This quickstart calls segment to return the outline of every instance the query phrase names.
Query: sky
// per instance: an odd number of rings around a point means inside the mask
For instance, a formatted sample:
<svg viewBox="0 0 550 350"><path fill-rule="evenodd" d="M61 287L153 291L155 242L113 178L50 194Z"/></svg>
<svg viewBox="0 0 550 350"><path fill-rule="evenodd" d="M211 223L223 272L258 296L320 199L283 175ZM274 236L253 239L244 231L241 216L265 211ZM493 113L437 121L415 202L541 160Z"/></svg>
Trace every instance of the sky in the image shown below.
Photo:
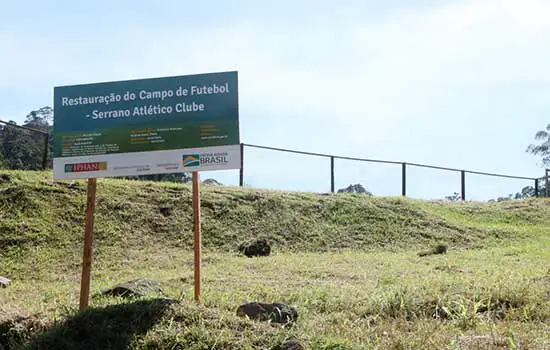
<svg viewBox="0 0 550 350"><path fill-rule="evenodd" d="M534 142L534 134L550 122L550 2L545 0L344 0L340 1L278 0L191 1L179 0L12 1L0 0L0 119L22 122L29 111L53 104L53 86L233 70L239 71L239 99L241 140L246 143L346 156L430 164L463 169L536 177L545 175L538 158L525 152L528 145ZM247 186L283 190L326 192L330 190L330 160L247 148L245 154L245 182ZM335 166L336 188L359 182L375 195L401 195L401 166L337 160ZM437 199L460 191L460 174L408 167L407 192L413 198ZM484 200L516 192L533 182L466 175L467 199ZM233 185L238 183L238 170L202 174Z"/></svg>

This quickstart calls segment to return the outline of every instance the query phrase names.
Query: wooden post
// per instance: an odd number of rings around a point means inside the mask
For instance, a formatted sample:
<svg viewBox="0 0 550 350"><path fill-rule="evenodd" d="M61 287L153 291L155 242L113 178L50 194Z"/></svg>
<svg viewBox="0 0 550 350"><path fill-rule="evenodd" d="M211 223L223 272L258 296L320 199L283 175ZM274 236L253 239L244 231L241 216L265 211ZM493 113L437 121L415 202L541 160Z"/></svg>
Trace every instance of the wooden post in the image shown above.
<svg viewBox="0 0 550 350"><path fill-rule="evenodd" d="M402 196L406 196L406 163L402 163Z"/></svg>
<svg viewBox="0 0 550 350"><path fill-rule="evenodd" d="M463 169L461 172L461 197L462 201L465 201L466 199L466 193L465 176L465 172Z"/></svg>
<svg viewBox="0 0 550 350"><path fill-rule="evenodd" d="M332 156L330 157L331 165L331 193L334 193L335 191L335 160L334 156Z"/></svg>
<svg viewBox="0 0 550 350"><path fill-rule="evenodd" d="M193 202L194 224L194 264L195 268L194 271L195 293L195 301L199 302L200 297L201 281L201 222L200 199L200 176L198 172L193 172Z"/></svg>
<svg viewBox="0 0 550 350"><path fill-rule="evenodd" d="M88 307L89 299L92 253L93 231L96 191L96 178L88 178L87 197L87 201L85 229L82 270L80 300L80 310L83 311Z"/></svg>
<svg viewBox="0 0 550 350"><path fill-rule="evenodd" d="M549 197L550 186L549 185L549 173L550 173L549 169L545 169L545 197Z"/></svg>
<svg viewBox="0 0 550 350"><path fill-rule="evenodd" d="M534 185L535 197L538 198L539 196L539 180L537 179L534 180Z"/></svg>
<svg viewBox="0 0 550 350"><path fill-rule="evenodd" d="M240 156L241 154L240 160L240 164L239 181L239 185L240 187L244 187L244 143L241 143L240 146Z"/></svg>

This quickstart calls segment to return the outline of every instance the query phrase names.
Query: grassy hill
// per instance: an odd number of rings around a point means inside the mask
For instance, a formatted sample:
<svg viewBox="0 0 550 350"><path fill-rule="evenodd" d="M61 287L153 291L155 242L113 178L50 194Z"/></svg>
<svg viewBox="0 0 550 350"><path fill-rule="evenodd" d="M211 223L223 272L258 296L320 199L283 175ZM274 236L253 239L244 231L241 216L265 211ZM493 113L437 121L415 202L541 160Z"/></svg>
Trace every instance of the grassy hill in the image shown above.
<svg viewBox="0 0 550 350"><path fill-rule="evenodd" d="M383 198L349 194L313 194L202 186L202 198L204 262L203 300L200 306L192 303L192 217L191 186L103 179L98 181L92 284L92 292L135 277L151 277L161 282L166 295L180 302L171 306L148 299L131 301L102 297L93 299L89 313L77 313L86 190L86 182L53 182L50 172L0 172L0 274L13 280L12 286L0 290L0 350L40 344L44 348L60 348L219 349L274 348L288 337L300 340L306 347L324 349L387 348L539 348L550 347L550 265L550 200L532 200L492 203L424 201L401 198ZM236 317L235 308L246 301L278 301L294 305L301 314L296 328L284 329ZM274 242L274 254L268 258L248 259L235 252L239 243L260 235ZM420 258L418 252L442 243L450 247L447 254Z"/></svg>
<svg viewBox="0 0 550 350"><path fill-rule="evenodd" d="M322 251L342 249L356 249L365 250L383 247L390 250L418 248L442 242L454 248L472 248L524 238L537 233L529 228L549 225L550 205L541 201L510 202L497 204L428 202L399 198L379 198L360 195L291 193L224 187L202 186L203 245L208 249L231 251L242 241L257 236L267 236L282 250L305 251ZM190 247L192 243L192 208L190 186L162 183L110 180L103 179L98 183L95 235L96 245L103 246L141 247L146 242L173 247ZM50 173L30 172L9 172L0 179L0 249L5 250L13 246L22 247L81 247L86 196L86 182L53 182Z"/></svg>

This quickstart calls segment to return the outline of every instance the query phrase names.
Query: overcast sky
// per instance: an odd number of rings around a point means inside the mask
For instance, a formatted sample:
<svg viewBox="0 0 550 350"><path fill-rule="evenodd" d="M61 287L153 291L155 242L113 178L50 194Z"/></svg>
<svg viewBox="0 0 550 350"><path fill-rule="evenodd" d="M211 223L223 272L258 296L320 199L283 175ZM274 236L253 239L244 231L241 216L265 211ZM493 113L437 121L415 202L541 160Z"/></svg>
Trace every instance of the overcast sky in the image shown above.
<svg viewBox="0 0 550 350"><path fill-rule="evenodd" d="M103 1L14 1L0 0L0 118L21 121L30 110L53 103L53 86L84 83L232 70L239 70L239 98L242 142L349 156L423 163L484 171L529 176L544 175L537 158L524 152L536 132L550 122L550 0L429 0L251 1ZM329 191L329 160L247 149L244 180L251 186L294 190ZM336 161L336 187L360 182L376 195L398 195L401 191L401 167ZM409 168L408 188L410 196L418 198L440 198L460 190L460 174ZM467 176L468 198L487 199L517 191L530 182ZM236 172L203 174L233 185L239 180Z"/></svg>

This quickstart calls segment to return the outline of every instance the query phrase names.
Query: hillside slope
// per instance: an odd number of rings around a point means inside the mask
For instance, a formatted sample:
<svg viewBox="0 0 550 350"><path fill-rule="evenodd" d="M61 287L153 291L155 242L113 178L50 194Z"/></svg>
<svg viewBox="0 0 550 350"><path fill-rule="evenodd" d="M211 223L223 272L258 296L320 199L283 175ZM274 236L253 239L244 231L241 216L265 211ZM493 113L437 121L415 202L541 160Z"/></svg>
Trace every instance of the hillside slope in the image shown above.
<svg viewBox="0 0 550 350"><path fill-rule="evenodd" d="M54 183L50 172L0 172L0 275L13 280L9 287L0 289L0 349L281 349L285 340L296 339L307 349L544 349L550 346L548 327L550 319L550 200L511 201L506 203L441 202L342 194L289 193L236 188L203 186L202 198L204 254L203 258L201 304L195 304L192 237L191 187L182 185L99 179L89 310L78 313L86 191L85 181ZM238 306L249 301L281 302L295 307L300 315L294 327L281 327L239 317L235 312ZM164 289L161 295L127 299L98 295L101 290L134 278L152 278ZM272 256L250 259L235 253L238 243L257 236L268 236L275 244ZM449 245L447 254L419 256L418 251L440 242Z"/></svg>
<svg viewBox="0 0 550 350"><path fill-rule="evenodd" d="M390 249L419 248L441 242L455 248L470 248L490 245L498 241L522 239L546 230L550 225L550 202L542 200L513 201L505 203L466 203L432 202L398 198L380 198L349 194L325 194L291 193L236 188L202 186L203 244L206 249L233 250L241 241L260 236L269 237L280 250L319 251L343 249L364 249L381 248ZM98 181L96 220L94 236L97 246L111 246L138 247L149 244L158 244L174 247L190 247L192 243L192 211L191 188L187 185L102 179ZM0 251L5 251L12 247L48 246L53 247L80 247L83 235L86 188L86 182L54 182L50 172L4 172L0 173Z"/></svg>

